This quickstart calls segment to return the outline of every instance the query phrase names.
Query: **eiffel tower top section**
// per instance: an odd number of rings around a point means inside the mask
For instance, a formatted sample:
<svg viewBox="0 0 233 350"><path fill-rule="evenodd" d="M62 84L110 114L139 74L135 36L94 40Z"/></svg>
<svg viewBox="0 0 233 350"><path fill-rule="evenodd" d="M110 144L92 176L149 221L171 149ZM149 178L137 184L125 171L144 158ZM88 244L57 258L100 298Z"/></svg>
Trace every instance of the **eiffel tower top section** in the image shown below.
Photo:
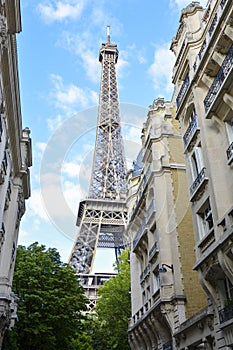
<svg viewBox="0 0 233 350"><path fill-rule="evenodd" d="M116 73L116 65L118 58L118 50L116 44L111 43L110 38L110 28L108 25L107 30L107 42L102 44L99 56L99 60L102 66L99 101L98 118L96 137L95 150L92 169L92 174L88 198L94 199L115 200L125 200L127 187L126 172L127 174L123 143L121 132L119 106Z"/></svg>

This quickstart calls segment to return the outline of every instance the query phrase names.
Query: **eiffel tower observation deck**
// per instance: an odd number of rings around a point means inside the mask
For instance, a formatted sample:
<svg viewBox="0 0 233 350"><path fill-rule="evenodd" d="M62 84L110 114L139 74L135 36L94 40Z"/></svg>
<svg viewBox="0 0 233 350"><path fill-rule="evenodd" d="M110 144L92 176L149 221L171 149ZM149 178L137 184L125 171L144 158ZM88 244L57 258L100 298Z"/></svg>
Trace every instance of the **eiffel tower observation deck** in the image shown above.
<svg viewBox="0 0 233 350"><path fill-rule="evenodd" d="M99 55L99 60L102 66L97 126L95 148L93 162L91 179L88 198L80 202L77 218L77 225L79 228L76 240L72 250L69 262L79 276L81 282L87 290L88 297L96 300L96 291L92 290L91 285L94 289L110 276L104 272L97 276L92 274L96 252L97 248L108 248L115 249L116 257L118 253L124 246L123 237L123 232L127 221L126 200L127 183L126 178L127 171L122 137L121 132L119 104L116 74L116 66L118 58L118 50L116 44L111 43L110 38L110 28L108 25L107 30L107 42L102 44Z"/></svg>

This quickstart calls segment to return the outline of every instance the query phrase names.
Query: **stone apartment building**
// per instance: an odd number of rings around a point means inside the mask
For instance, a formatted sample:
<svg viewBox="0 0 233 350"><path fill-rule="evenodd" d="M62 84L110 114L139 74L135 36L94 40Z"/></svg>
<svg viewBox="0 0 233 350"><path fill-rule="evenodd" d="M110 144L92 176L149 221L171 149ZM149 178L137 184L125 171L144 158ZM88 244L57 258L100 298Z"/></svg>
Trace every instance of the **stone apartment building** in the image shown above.
<svg viewBox="0 0 233 350"><path fill-rule="evenodd" d="M129 325L129 341L132 349L233 349L233 71L233 0L209 0L204 10L196 0L182 10L179 26L176 35L171 44L176 59L173 71L174 94L171 103L166 103L161 99L157 99L149 109L148 117L142 132L142 153L129 176L130 187L128 200L129 216L128 232L131 242L131 275L132 315Z"/></svg>
<svg viewBox="0 0 233 350"><path fill-rule="evenodd" d="M17 299L12 292L12 283L17 244L19 227L20 221L25 211L25 201L30 195L30 183L29 168L32 163L30 131L28 128L22 129L22 119L21 115L18 70L16 40L16 34L21 31L20 5L19 0L11 1L0 0L0 25L1 29L0 34L0 349L2 342L3 336L6 329L13 326L16 315L16 307Z"/></svg>
<svg viewBox="0 0 233 350"><path fill-rule="evenodd" d="M233 343L233 243L233 109L233 2L229 0L212 0L207 3L206 9L202 9L198 2L193 2L182 11L179 28L171 46L176 58L173 74L173 81L175 85L176 113L176 118L180 123L183 142L189 189L189 198L193 218L196 260L193 268L196 270L208 300L209 307L214 323L212 327L212 342L208 340L209 348L218 349L232 349ZM180 340L180 348L191 347L195 342L195 338L188 335L188 329L184 328L177 336ZM204 315L200 321L202 325L205 319Z"/></svg>
<svg viewBox="0 0 233 350"><path fill-rule="evenodd" d="M142 150L128 178L130 187L128 196L129 222L127 231L131 241L130 263L131 267L131 283L132 315L129 326L129 341L132 349L172 349L174 342L174 335L179 329L180 324L206 306L206 298L199 282L197 274L192 268L195 262L194 241L191 212L189 205L189 197L184 162L182 143L178 122L174 120L175 109L172 103L164 102L163 98L157 98L149 108L148 116L142 131Z"/></svg>

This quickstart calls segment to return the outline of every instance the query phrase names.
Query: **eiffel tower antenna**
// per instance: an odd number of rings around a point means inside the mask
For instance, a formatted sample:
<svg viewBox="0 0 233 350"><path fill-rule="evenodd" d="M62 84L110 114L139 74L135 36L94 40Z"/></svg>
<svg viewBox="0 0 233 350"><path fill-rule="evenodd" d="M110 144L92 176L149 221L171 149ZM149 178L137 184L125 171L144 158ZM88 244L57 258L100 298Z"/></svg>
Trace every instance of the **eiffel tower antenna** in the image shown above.
<svg viewBox="0 0 233 350"><path fill-rule="evenodd" d="M107 28L107 43L110 44L110 25L108 25Z"/></svg>
<svg viewBox="0 0 233 350"><path fill-rule="evenodd" d="M71 253L70 264L81 277L84 285L88 283L88 277L92 272L96 250L98 247L115 249L116 255L124 245L123 240L123 232L127 221L126 200L127 183L126 178L127 171L122 137L121 133L119 104L116 73L116 66L118 58L118 50L116 44L111 43L110 38L110 26L107 26L107 42L102 44L99 54L99 60L102 66L98 114L95 147L90 185L89 191L87 199L80 202L78 211L77 224L79 227L76 240Z"/></svg>

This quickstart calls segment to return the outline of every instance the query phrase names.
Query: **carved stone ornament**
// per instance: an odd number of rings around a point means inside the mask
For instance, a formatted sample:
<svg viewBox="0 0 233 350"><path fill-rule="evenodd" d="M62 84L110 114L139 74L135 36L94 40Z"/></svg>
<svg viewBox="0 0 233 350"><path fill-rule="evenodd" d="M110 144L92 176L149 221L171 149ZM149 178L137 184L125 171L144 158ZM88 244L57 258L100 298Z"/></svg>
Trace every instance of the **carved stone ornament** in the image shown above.
<svg viewBox="0 0 233 350"><path fill-rule="evenodd" d="M18 196L18 212L16 224L16 228L18 228L20 223L21 219L25 212L25 201L23 192L22 187L19 191Z"/></svg>
<svg viewBox="0 0 233 350"><path fill-rule="evenodd" d="M165 98L156 98L158 99L154 100L153 104L149 106L149 110L157 110L161 108L165 108L164 99Z"/></svg>
<svg viewBox="0 0 233 350"><path fill-rule="evenodd" d="M182 10L182 15L189 14L193 12L196 8L201 8L202 10L202 7L198 1L192 1L192 3L191 3L186 7Z"/></svg>

